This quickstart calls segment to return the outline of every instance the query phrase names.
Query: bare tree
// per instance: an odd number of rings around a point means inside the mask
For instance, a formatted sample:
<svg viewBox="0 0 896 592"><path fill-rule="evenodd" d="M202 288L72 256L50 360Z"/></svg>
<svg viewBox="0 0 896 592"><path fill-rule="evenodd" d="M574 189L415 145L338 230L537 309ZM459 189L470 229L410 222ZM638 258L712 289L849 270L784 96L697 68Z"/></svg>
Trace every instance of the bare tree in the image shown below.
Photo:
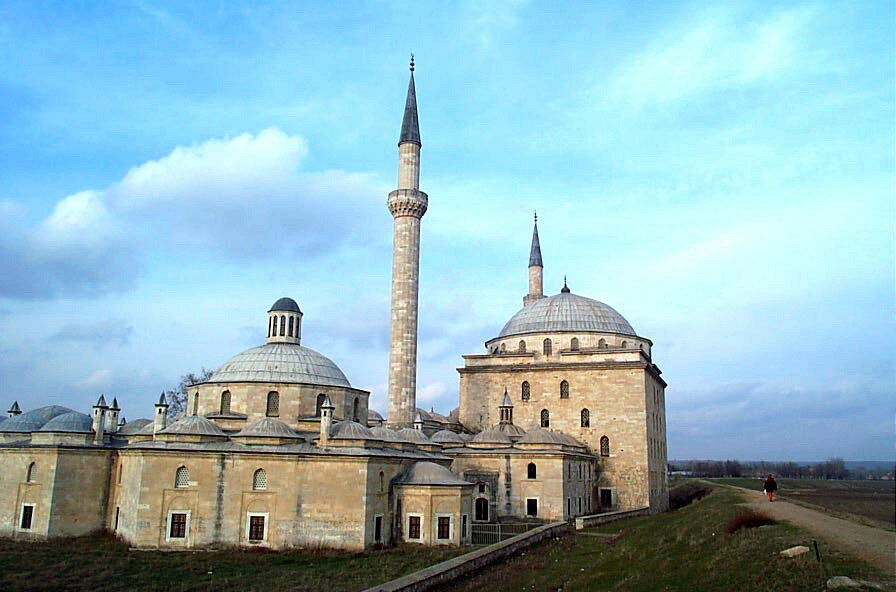
<svg viewBox="0 0 896 592"><path fill-rule="evenodd" d="M193 384L201 383L207 381L215 372L204 367L197 373L190 372L182 376L178 385L175 389L170 389L164 392L169 405L168 412L168 417L172 419L178 418L184 415L186 410L188 387Z"/></svg>

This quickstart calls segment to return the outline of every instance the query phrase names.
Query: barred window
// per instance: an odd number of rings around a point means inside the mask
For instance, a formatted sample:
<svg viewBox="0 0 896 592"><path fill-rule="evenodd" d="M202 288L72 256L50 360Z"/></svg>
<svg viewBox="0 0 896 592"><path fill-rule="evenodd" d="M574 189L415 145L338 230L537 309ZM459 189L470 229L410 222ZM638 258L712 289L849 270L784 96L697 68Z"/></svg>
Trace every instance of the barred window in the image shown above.
<svg viewBox="0 0 896 592"><path fill-rule="evenodd" d="M546 355L551 355L552 353L552 342L549 338L545 338L543 342L543 354Z"/></svg>
<svg viewBox="0 0 896 592"><path fill-rule="evenodd" d="M279 416L279 393L274 391L269 392L267 397L266 414L269 417L274 417Z"/></svg>
<svg viewBox="0 0 896 592"><path fill-rule="evenodd" d="M265 516L257 515L249 516L249 533L248 540L254 542L265 541Z"/></svg>
<svg viewBox="0 0 896 592"><path fill-rule="evenodd" d="M526 344L524 340L520 340L518 345L518 349L519 353L525 353L526 351Z"/></svg>
<svg viewBox="0 0 896 592"><path fill-rule="evenodd" d="M442 516L437 518L437 539L442 540L446 540L450 538L450 517Z"/></svg>
<svg viewBox="0 0 896 592"><path fill-rule="evenodd" d="M176 538L186 538L187 513L172 513L170 520L169 538L173 539Z"/></svg>
<svg viewBox="0 0 896 592"><path fill-rule="evenodd" d="M408 539L421 539L421 517L417 516L409 516L408 521Z"/></svg>
<svg viewBox="0 0 896 592"><path fill-rule="evenodd" d="M189 470L184 466L182 466L177 469L175 477L175 488L184 488L188 487L189 483Z"/></svg>
<svg viewBox="0 0 896 592"><path fill-rule="evenodd" d="M562 380L560 384L560 399L569 399L569 384L566 380Z"/></svg>
<svg viewBox="0 0 896 592"><path fill-rule="evenodd" d="M610 456L610 445L609 438L605 435L600 438L600 456Z"/></svg>
<svg viewBox="0 0 896 592"><path fill-rule="evenodd" d="M231 410L231 392L228 390L224 390L221 395L220 408L220 414L229 414Z"/></svg>
<svg viewBox="0 0 896 592"><path fill-rule="evenodd" d="M579 341L577 337L573 337L571 340L570 345L570 349L574 351L578 351L579 349Z"/></svg>
<svg viewBox="0 0 896 592"><path fill-rule="evenodd" d="M546 428L550 426L549 413L547 409L542 409L540 416L540 422L542 428Z"/></svg>
<svg viewBox="0 0 896 592"><path fill-rule="evenodd" d="M528 381L524 381L521 386L521 399L524 401L530 401L530 385Z"/></svg>
<svg viewBox="0 0 896 592"><path fill-rule="evenodd" d="M258 470L256 470L253 476L253 490L259 491L267 489L267 478L266 471L260 467Z"/></svg>
<svg viewBox="0 0 896 592"><path fill-rule="evenodd" d="M587 408L581 410L581 427L585 428L590 427L590 412Z"/></svg>
<svg viewBox="0 0 896 592"><path fill-rule="evenodd" d="M30 483L35 481L36 477L36 462L31 462L28 466L26 474L26 482Z"/></svg>

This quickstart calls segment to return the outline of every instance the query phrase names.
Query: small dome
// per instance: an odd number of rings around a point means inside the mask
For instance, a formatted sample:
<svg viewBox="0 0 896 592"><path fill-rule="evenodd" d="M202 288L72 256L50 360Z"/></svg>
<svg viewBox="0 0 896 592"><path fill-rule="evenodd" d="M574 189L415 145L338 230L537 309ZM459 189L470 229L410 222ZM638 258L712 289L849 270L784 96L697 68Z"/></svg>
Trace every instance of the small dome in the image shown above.
<svg viewBox="0 0 896 592"><path fill-rule="evenodd" d="M446 445L463 445L465 442L458 434L449 430L442 430L435 433L431 436L431 441L435 443Z"/></svg>
<svg viewBox="0 0 896 592"><path fill-rule="evenodd" d="M378 439L370 429L357 422L350 420L344 420L332 425L330 433L330 437L336 439L374 440Z"/></svg>
<svg viewBox="0 0 896 592"><path fill-rule="evenodd" d="M256 420L250 423L232 437L258 437L304 439L284 422L273 418L265 417Z"/></svg>
<svg viewBox="0 0 896 592"><path fill-rule="evenodd" d="M284 383L300 383L326 386L351 387L349 381L333 361L314 350L292 343L269 343L246 350L238 354L222 364L208 382L213 383L240 382Z"/></svg>
<svg viewBox="0 0 896 592"><path fill-rule="evenodd" d="M25 413L15 416L0 424L0 432L19 432L28 433L38 430L42 427L50 420L59 415L72 412L74 411L66 407L56 405L52 405L35 409Z"/></svg>
<svg viewBox="0 0 896 592"><path fill-rule="evenodd" d="M73 411L58 415L42 426L38 431L47 432L93 433L93 424L91 416L81 413Z"/></svg>
<svg viewBox="0 0 896 592"><path fill-rule="evenodd" d="M406 440L396 431L384 426L377 426L369 429L376 438L386 442L406 442Z"/></svg>
<svg viewBox="0 0 896 592"><path fill-rule="evenodd" d="M153 420L142 418L128 423L120 428L117 433L119 435L133 435L142 431L142 429L149 425L153 424Z"/></svg>
<svg viewBox="0 0 896 592"><path fill-rule="evenodd" d="M397 480L398 483L406 485L443 485L456 486L473 485L462 479L443 466L429 461L420 461L413 464L401 474Z"/></svg>
<svg viewBox="0 0 896 592"><path fill-rule="evenodd" d="M475 435L471 441L472 443L487 444L504 444L508 445L512 444L510 437L504 432L500 430L496 427L489 428Z"/></svg>
<svg viewBox="0 0 896 592"><path fill-rule="evenodd" d="M463 432L462 432L457 435L465 442L468 442L472 440L474 436L471 434Z"/></svg>
<svg viewBox="0 0 896 592"><path fill-rule="evenodd" d="M567 444L561 433L551 431L538 427L527 432L518 442L521 444L541 444L560 445Z"/></svg>
<svg viewBox="0 0 896 592"><path fill-rule="evenodd" d="M186 416L169 425L164 429L159 432L160 434L181 435L190 435L209 436L228 437L218 425L204 417L200 416Z"/></svg>
<svg viewBox="0 0 896 592"><path fill-rule="evenodd" d="M368 412L368 420L384 421L383 420L383 416L375 410L369 409Z"/></svg>
<svg viewBox="0 0 896 592"><path fill-rule="evenodd" d="M432 444L432 441L425 435L423 431L411 428L403 428L397 432L404 440L413 443L428 444Z"/></svg>
<svg viewBox="0 0 896 592"><path fill-rule="evenodd" d="M268 312L278 311L289 312L293 312L302 313L297 303L292 298L284 297L277 300L271 307Z"/></svg>
<svg viewBox="0 0 896 592"><path fill-rule="evenodd" d="M636 336L635 331L624 317L609 305L592 299L566 292L538 300L520 310L506 323L497 337L525 334L559 332L584 332L615 333Z"/></svg>

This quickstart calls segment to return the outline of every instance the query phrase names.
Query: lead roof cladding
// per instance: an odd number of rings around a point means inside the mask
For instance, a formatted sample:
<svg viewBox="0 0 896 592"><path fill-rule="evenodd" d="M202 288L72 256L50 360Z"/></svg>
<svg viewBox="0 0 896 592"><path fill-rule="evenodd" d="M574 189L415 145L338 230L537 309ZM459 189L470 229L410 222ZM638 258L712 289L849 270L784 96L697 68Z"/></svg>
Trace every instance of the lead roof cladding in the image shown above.
<svg viewBox="0 0 896 592"><path fill-rule="evenodd" d="M636 336L635 331L624 317L610 306L602 302L567 292L562 293L538 300L520 310L505 324L498 337L522 334L560 332L564 331L617 333Z"/></svg>

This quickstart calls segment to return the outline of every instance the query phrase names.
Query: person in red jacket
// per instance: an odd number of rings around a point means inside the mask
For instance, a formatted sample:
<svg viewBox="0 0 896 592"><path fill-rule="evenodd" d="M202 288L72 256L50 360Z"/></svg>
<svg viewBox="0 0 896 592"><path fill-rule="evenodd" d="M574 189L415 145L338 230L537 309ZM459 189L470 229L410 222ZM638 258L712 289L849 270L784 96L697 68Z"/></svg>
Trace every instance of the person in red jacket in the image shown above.
<svg viewBox="0 0 896 592"><path fill-rule="evenodd" d="M764 483L764 492L767 494L769 502L774 501L774 493L778 487L776 481L772 475L768 475Z"/></svg>

